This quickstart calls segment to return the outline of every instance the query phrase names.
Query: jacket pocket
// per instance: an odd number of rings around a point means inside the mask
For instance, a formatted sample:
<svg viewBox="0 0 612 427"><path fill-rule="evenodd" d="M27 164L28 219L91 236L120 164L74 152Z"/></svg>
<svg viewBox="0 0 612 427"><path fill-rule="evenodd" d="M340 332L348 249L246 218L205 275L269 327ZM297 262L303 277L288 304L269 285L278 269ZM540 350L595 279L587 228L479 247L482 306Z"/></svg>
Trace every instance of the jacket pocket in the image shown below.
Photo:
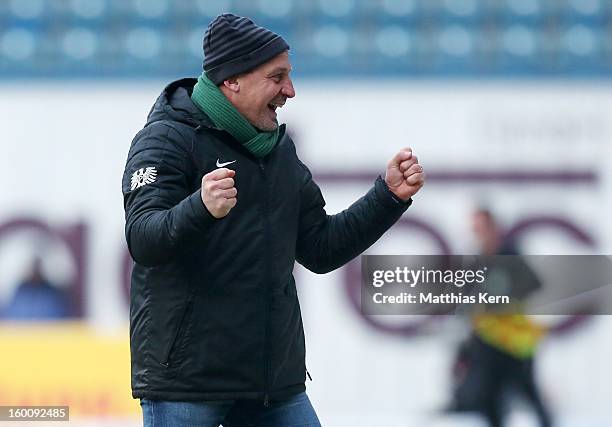
<svg viewBox="0 0 612 427"><path fill-rule="evenodd" d="M177 355L183 341L189 328L189 321L193 307L194 301L194 296L191 295L181 314L179 322L174 331L164 351L161 363L162 366L169 368L178 361Z"/></svg>

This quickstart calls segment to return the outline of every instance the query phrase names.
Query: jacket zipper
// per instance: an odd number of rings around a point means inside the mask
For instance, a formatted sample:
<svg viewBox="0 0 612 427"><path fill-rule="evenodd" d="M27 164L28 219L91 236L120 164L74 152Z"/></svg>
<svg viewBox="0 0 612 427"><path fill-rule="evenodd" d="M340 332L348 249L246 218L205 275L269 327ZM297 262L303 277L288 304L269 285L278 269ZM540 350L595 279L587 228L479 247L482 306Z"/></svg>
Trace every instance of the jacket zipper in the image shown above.
<svg viewBox="0 0 612 427"><path fill-rule="evenodd" d="M191 295L184 309L178 325L172 338L164 354L161 364L163 366L166 368L170 368L170 358L180 335L184 328L188 313L189 313L193 302L193 298Z"/></svg>
<svg viewBox="0 0 612 427"><path fill-rule="evenodd" d="M263 216L264 220L265 232L266 256L267 272L265 280L264 309L264 396L263 406L269 407L270 371L270 361L271 357L270 352L270 317L269 313L270 309L269 305L270 294L270 274L271 268L270 261L270 252L271 248L270 241L270 226L268 216L268 192L266 175L265 171L265 167L261 159L259 165L262 175L264 183L264 194L262 199L264 203L263 205L264 209Z"/></svg>

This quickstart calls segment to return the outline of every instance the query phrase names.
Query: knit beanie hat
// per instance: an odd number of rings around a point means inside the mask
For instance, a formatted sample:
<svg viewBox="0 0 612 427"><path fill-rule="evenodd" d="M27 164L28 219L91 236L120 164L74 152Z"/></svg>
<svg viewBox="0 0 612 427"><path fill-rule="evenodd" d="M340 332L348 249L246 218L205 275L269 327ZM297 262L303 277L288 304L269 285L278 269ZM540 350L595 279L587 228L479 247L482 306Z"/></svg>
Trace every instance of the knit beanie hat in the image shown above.
<svg viewBox="0 0 612 427"><path fill-rule="evenodd" d="M217 16L209 25L204 36L203 47L205 55L203 67L206 74L213 83L219 85L228 78L251 70L287 50L289 46L282 37L267 29L258 26L250 19L227 13Z"/></svg>

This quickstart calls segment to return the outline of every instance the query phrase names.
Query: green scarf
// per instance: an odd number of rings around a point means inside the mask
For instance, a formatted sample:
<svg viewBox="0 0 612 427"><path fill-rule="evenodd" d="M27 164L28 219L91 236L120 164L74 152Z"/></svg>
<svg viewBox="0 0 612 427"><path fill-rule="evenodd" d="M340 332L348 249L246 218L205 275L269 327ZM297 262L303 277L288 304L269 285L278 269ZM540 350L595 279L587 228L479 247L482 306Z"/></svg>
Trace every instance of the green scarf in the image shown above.
<svg viewBox="0 0 612 427"><path fill-rule="evenodd" d="M269 132L258 131L229 101L216 85L203 73L202 73L194 87L191 99L203 112L207 114L215 125L231 134L237 140L257 158L262 158L269 154L275 146L277 142L279 134L279 129Z"/></svg>

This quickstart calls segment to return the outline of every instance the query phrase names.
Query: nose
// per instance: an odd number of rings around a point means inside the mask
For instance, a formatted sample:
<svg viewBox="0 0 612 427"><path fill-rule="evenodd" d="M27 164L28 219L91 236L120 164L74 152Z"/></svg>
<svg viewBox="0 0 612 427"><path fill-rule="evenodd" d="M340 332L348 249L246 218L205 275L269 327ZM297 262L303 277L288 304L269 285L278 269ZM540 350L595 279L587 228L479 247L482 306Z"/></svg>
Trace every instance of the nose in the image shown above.
<svg viewBox="0 0 612 427"><path fill-rule="evenodd" d="M281 91L282 94L288 98L292 98L295 97L295 90L291 79L289 78L288 78Z"/></svg>

